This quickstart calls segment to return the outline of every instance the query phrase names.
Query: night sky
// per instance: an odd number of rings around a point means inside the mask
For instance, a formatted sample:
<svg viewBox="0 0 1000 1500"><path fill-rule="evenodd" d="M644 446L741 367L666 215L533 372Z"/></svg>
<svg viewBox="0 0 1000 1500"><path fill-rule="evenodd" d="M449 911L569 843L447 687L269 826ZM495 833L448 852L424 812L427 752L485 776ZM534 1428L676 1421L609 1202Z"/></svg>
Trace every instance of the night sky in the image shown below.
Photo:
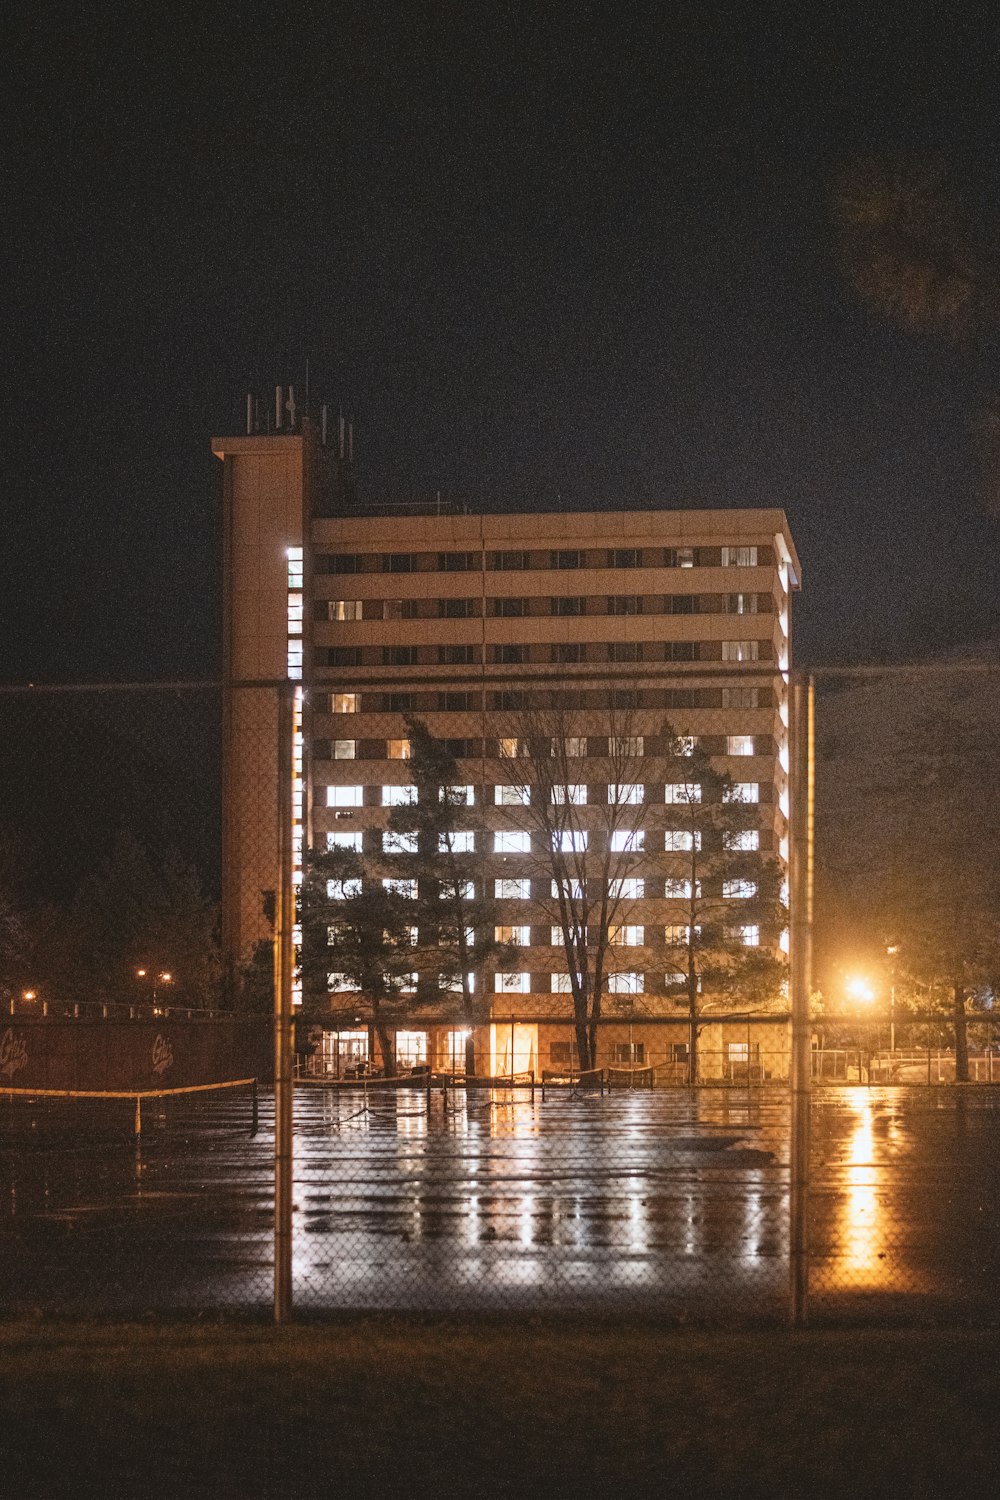
<svg viewBox="0 0 1000 1500"><path fill-rule="evenodd" d="M598 6L370 3L138 7L130 24L90 7L68 22L18 4L5 40L4 225L7 396L3 400L0 678L9 682L199 676L218 672L221 465L208 453L211 434L239 431L244 391L303 378L354 416L361 489L372 495L444 492L498 508L778 505L787 509L806 572L796 625L800 661L897 660L996 636L997 527L980 500L970 430L1000 374L986 357L893 330L860 303L842 275L829 209L833 181L858 154L944 152L981 201L1000 204L996 124L998 36L995 6L943 4Z"/></svg>

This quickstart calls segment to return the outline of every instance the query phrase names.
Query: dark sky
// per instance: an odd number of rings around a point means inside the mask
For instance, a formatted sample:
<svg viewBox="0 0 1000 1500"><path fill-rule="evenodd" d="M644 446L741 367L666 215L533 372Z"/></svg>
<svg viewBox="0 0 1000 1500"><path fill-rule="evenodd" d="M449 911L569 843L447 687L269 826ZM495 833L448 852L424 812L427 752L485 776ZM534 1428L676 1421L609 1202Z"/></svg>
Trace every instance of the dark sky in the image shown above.
<svg viewBox="0 0 1000 1500"><path fill-rule="evenodd" d="M4 223L7 392L3 405L0 677L9 681L196 675L217 671L220 468L207 449L212 433L238 430L243 391L299 378L307 355L316 387L354 413L362 486L372 494L445 491L502 506L778 505L787 508L806 571L796 642L802 660L888 659L996 635L997 527L978 501L969 432L984 397L984 372L960 352L891 330L860 306L840 274L827 205L835 174L858 153L944 151L984 199L999 203L996 122L998 35L995 7L948 4L597 6L367 3L136 7L130 24L88 7L74 22L19 3L5 41Z"/></svg>

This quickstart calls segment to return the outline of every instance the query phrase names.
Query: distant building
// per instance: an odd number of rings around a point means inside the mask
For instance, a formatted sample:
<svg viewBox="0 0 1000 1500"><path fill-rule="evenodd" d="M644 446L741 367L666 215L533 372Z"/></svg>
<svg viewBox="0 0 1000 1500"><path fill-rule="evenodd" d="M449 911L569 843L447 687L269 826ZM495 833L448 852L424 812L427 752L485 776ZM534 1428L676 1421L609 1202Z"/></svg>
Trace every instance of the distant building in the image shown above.
<svg viewBox="0 0 1000 1500"><path fill-rule="evenodd" d="M536 904L538 869L496 835L511 824L497 806L508 776L500 743L516 734L520 715L556 696L580 721L580 783L592 801L606 795L612 707L627 704L636 741L654 755L664 724L698 742L759 807L759 848L788 862L788 679L791 644L790 597L799 580L799 565L784 513L774 509L553 511L470 514L436 504L391 507L358 503L342 432L290 415L281 396L276 415L286 428L212 440L225 468L225 667L227 680L225 944L236 959L269 933L261 893L273 886L277 732L274 695L235 685L289 678L301 682L297 806L300 838L311 844L339 840L367 850L380 841L392 800L407 783L404 713L411 712L449 744L494 845L479 864L504 902L504 919L527 940L519 975L495 976L493 992L484 996L481 1047L493 1071L557 1065L572 1055L569 997L557 989L562 954ZM665 1061L684 1054L682 1014L665 971L663 933L677 913L665 876L663 773L639 792L650 814L643 896L630 919L635 963L608 1002L601 1040L608 1061ZM398 1038L401 1058L444 1065L461 1050L455 1030L415 1024ZM358 997L331 994L331 1010L342 1030L324 1043L337 1065L368 1048Z"/></svg>

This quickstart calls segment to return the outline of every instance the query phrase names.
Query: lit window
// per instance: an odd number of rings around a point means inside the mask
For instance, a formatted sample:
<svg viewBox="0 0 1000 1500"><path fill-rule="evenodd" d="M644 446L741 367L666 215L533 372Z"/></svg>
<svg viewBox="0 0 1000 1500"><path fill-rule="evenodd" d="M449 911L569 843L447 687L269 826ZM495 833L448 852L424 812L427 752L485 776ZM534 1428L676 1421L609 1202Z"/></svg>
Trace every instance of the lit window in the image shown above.
<svg viewBox="0 0 1000 1500"><path fill-rule="evenodd" d="M400 806L411 805L417 801L417 786L406 784L398 785L382 785L382 806Z"/></svg>
<svg viewBox="0 0 1000 1500"><path fill-rule="evenodd" d="M348 900L361 895L362 891L362 880L358 878L350 878L346 879L328 879L326 883L326 895L329 900Z"/></svg>
<svg viewBox="0 0 1000 1500"><path fill-rule="evenodd" d="M746 783L736 782L727 788L725 800L732 802L739 802L751 804L759 803L759 783Z"/></svg>
<svg viewBox="0 0 1000 1500"><path fill-rule="evenodd" d="M413 993L417 990L419 979L418 973L411 972L400 975L399 986L401 993Z"/></svg>
<svg viewBox="0 0 1000 1500"><path fill-rule="evenodd" d="M501 738L499 742L499 753L502 758L515 758L518 754L519 741L515 738Z"/></svg>
<svg viewBox="0 0 1000 1500"><path fill-rule="evenodd" d="M327 806L336 808L359 807L363 805L363 786L327 786Z"/></svg>
<svg viewBox="0 0 1000 1500"><path fill-rule="evenodd" d="M727 754L731 756L752 756L754 752L754 742L752 736L742 735L732 735L727 737Z"/></svg>
<svg viewBox="0 0 1000 1500"><path fill-rule="evenodd" d="M721 564L725 567L745 567L757 565L758 550L756 546L728 546L722 548Z"/></svg>
<svg viewBox="0 0 1000 1500"><path fill-rule="evenodd" d="M501 926L495 926L495 942L505 944L513 944L520 947L530 946L530 928L524 925L512 926Z"/></svg>
<svg viewBox="0 0 1000 1500"><path fill-rule="evenodd" d="M300 547L288 547L286 551L287 565L287 585L289 590L302 589L304 585L304 549Z"/></svg>
<svg viewBox="0 0 1000 1500"><path fill-rule="evenodd" d="M453 785L439 788L439 801L446 802L452 807L462 806L472 806L474 802L474 785Z"/></svg>
<svg viewBox="0 0 1000 1500"><path fill-rule="evenodd" d="M410 742L409 739L403 738L401 739L391 739L387 741L387 758L391 759L408 760L411 754Z"/></svg>
<svg viewBox="0 0 1000 1500"><path fill-rule="evenodd" d="M358 832L327 832L326 837L326 846L328 851L346 849L361 853L363 836L359 830Z"/></svg>
<svg viewBox="0 0 1000 1500"><path fill-rule="evenodd" d="M496 879L495 884L495 897L499 899L530 899L530 879Z"/></svg>
<svg viewBox="0 0 1000 1500"><path fill-rule="evenodd" d="M330 699L330 713L353 713L358 711L358 695L354 693L333 693Z"/></svg>
<svg viewBox="0 0 1000 1500"><path fill-rule="evenodd" d="M612 737L609 742L609 754L613 757L638 757L644 755L644 736L625 736L623 737Z"/></svg>
<svg viewBox="0 0 1000 1500"><path fill-rule="evenodd" d="M636 804L641 803L644 799L644 788L642 784L630 783L632 784L608 784L608 802L613 805Z"/></svg>
<svg viewBox="0 0 1000 1500"><path fill-rule="evenodd" d="M643 935L644 930L642 926L628 925L611 925L608 929L609 942L615 946L642 946L644 940Z"/></svg>
<svg viewBox="0 0 1000 1500"><path fill-rule="evenodd" d="M303 672L303 645L301 640L289 640L287 650L287 673L290 680L301 680Z"/></svg>
<svg viewBox="0 0 1000 1500"><path fill-rule="evenodd" d="M563 804L582 805L587 803L587 785L573 784L571 785L554 785L551 789L551 799L554 804Z"/></svg>
<svg viewBox="0 0 1000 1500"><path fill-rule="evenodd" d="M288 634L295 636L301 635L303 630L303 615L304 611L303 596L297 593L288 595Z"/></svg>
<svg viewBox="0 0 1000 1500"><path fill-rule="evenodd" d="M723 881L723 897L733 899L749 899L756 894L756 882L744 879L732 879Z"/></svg>
<svg viewBox="0 0 1000 1500"><path fill-rule="evenodd" d="M612 900L629 899L642 899L644 892L644 880L636 878L625 878L609 881L609 896Z"/></svg>
<svg viewBox="0 0 1000 1500"><path fill-rule="evenodd" d="M494 789L496 805L528 805L530 801L530 788L522 785L497 785Z"/></svg>
<svg viewBox="0 0 1000 1500"><path fill-rule="evenodd" d="M362 985L352 976L343 972L333 972L327 974L327 982L328 992L339 993L347 992L356 993L360 991Z"/></svg>
<svg viewBox="0 0 1000 1500"><path fill-rule="evenodd" d="M579 757L586 756L587 752L587 741L586 737L570 737L565 740L565 755L568 757Z"/></svg>
<svg viewBox="0 0 1000 1500"><path fill-rule="evenodd" d="M386 892L408 899L416 899L418 893L417 888L417 880L409 878L384 878L382 882L383 887Z"/></svg>
<svg viewBox="0 0 1000 1500"><path fill-rule="evenodd" d="M682 971L674 971L664 974L664 984L667 989L672 989L678 987L686 987L688 975ZM699 990L700 988L700 979L699 981Z"/></svg>
<svg viewBox="0 0 1000 1500"><path fill-rule="evenodd" d="M332 742L333 754L333 759L352 759L356 758L356 753L357 741L353 739L337 739Z"/></svg>
<svg viewBox="0 0 1000 1500"><path fill-rule="evenodd" d="M669 899L691 899L692 889L691 880L669 877L665 880L665 896ZM695 883L695 892L697 896L701 897L701 881Z"/></svg>
<svg viewBox="0 0 1000 1500"><path fill-rule="evenodd" d="M501 993L528 993L530 989L530 976L527 972L498 974L496 978L496 990Z"/></svg>
<svg viewBox="0 0 1000 1500"><path fill-rule="evenodd" d="M700 803L702 799L702 789L700 784L694 783L668 783L665 787L665 800L666 804L683 805Z"/></svg>
<svg viewBox="0 0 1000 1500"><path fill-rule="evenodd" d="M588 845L588 839L586 830L572 829L557 831L552 836L553 849L564 852L581 852L586 850Z"/></svg>
<svg viewBox="0 0 1000 1500"><path fill-rule="evenodd" d="M644 831L636 829L630 830L619 830L611 833L609 847L612 852L638 852L644 850Z"/></svg>
<svg viewBox="0 0 1000 1500"><path fill-rule="evenodd" d="M555 993L572 993L573 987L573 982L572 975L568 973L554 973L551 977L551 990ZM576 982L580 982L579 975Z"/></svg>
<svg viewBox="0 0 1000 1500"><path fill-rule="evenodd" d="M583 884L581 880L574 878L566 878L561 883L562 887L567 899L576 900L583 900ZM560 893L560 881L555 880L551 881L551 894L553 899L558 899Z"/></svg>
<svg viewBox="0 0 1000 1500"><path fill-rule="evenodd" d="M439 835L439 853L465 853L474 852L474 832L465 830L461 830Z"/></svg>
<svg viewBox="0 0 1000 1500"><path fill-rule="evenodd" d="M759 925L742 925L736 929L737 939L747 946L759 946L760 940L760 930Z"/></svg>
<svg viewBox="0 0 1000 1500"><path fill-rule="evenodd" d="M362 600L329 600L328 605L328 616L331 621L344 622L350 622L362 620Z"/></svg>
<svg viewBox="0 0 1000 1500"><path fill-rule="evenodd" d="M691 927L687 924L678 924L674 923L665 925L664 932L665 943L669 946L688 946L690 939ZM696 937L700 935L701 929L697 925L694 929Z"/></svg>
<svg viewBox="0 0 1000 1500"><path fill-rule="evenodd" d="M427 1036L426 1032L396 1031L396 1050L398 1062L405 1067L415 1068L425 1065L427 1060Z"/></svg>
<svg viewBox="0 0 1000 1500"><path fill-rule="evenodd" d="M724 834L723 842L726 849L732 851L758 851L760 836L758 830L741 830Z"/></svg>
<svg viewBox="0 0 1000 1500"><path fill-rule="evenodd" d="M609 975L607 979L607 986L609 993L618 994L634 994L641 993L643 988L643 975L636 972L621 972Z"/></svg>
<svg viewBox="0 0 1000 1500"><path fill-rule="evenodd" d="M699 850L701 846L701 831L677 830L667 830L665 837L665 847L668 852Z"/></svg>
<svg viewBox="0 0 1000 1500"><path fill-rule="evenodd" d="M739 641L722 641L722 661L741 662L755 661L759 659L759 640L743 640Z"/></svg>
<svg viewBox="0 0 1000 1500"><path fill-rule="evenodd" d="M419 849L417 832L397 832L389 830L383 833L383 852L389 854L416 854Z"/></svg>
<svg viewBox="0 0 1000 1500"><path fill-rule="evenodd" d="M520 831L506 830L494 833L494 852L501 853L531 853L531 833Z"/></svg>
<svg viewBox="0 0 1000 1500"><path fill-rule="evenodd" d="M473 882L468 880L460 880L441 889L439 894L442 899L455 899L465 901L473 901L475 897L475 887Z"/></svg>

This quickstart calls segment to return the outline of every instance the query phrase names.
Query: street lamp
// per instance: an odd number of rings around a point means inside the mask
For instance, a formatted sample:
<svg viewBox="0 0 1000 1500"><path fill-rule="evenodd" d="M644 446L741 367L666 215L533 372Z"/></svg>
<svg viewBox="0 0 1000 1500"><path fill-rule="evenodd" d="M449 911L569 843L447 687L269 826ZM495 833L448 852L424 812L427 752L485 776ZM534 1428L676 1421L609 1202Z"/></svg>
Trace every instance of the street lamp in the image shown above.
<svg viewBox="0 0 1000 1500"><path fill-rule="evenodd" d="M886 952L891 961L890 976L890 1052L895 1053L895 1006L896 966L895 959L900 950L898 944L886 944Z"/></svg>

